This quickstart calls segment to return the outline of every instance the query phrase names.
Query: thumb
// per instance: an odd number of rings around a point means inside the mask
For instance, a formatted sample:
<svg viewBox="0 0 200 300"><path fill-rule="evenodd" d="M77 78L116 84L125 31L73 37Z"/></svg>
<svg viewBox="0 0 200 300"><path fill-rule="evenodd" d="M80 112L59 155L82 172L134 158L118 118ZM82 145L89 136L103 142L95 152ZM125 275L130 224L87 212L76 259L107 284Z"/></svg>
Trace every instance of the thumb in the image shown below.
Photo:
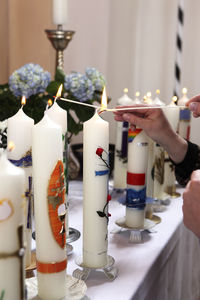
<svg viewBox="0 0 200 300"><path fill-rule="evenodd" d="M191 176L191 180L200 180L200 170L196 170L192 172Z"/></svg>

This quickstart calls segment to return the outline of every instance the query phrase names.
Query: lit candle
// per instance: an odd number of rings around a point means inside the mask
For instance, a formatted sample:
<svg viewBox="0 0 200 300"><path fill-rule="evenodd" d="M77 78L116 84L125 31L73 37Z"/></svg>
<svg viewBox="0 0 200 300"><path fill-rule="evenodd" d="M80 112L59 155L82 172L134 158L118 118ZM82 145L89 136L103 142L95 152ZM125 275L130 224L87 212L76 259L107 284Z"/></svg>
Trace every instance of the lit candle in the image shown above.
<svg viewBox="0 0 200 300"><path fill-rule="evenodd" d="M93 117L84 123L83 130L83 209L83 262L85 267L98 268L105 266L107 263L107 245L108 241L107 237L108 209L107 203L109 169L107 164L108 164L109 129L109 124L100 117L96 111ZM101 100L107 102L106 95L104 92Z"/></svg>
<svg viewBox="0 0 200 300"><path fill-rule="evenodd" d="M145 212L146 190L146 179L148 160L148 138L145 133L142 129L137 129L133 131L129 130L128 145L128 154L127 177L127 182L126 205L126 225L131 228L143 228L144 224Z"/></svg>
<svg viewBox="0 0 200 300"><path fill-rule="evenodd" d="M60 299L64 297L66 292L66 267L67 263L66 252L65 215L65 190L62 145L62 128L54 122L45 114L42 120L33 127L33 168L34 190L34 207L35 215L36 237L36 254L37 266L38 294L41 299Z"/></svg>
<svg viewBox="0 0 200 300"><path fill-rule="evenodd" d="M23 256L25 252L23 238L24 216L23 197L24 193L25 175L22 169L16 167L8 161L5 151L0 157L0 299L14 299L18 300L25 299L24 290L25 290L24 283L24 267Z"/></svg>
<svg viewBox="0 0 200 300"><path fill-rule="evenodd" d="M65 164L65 171L67 175L67 170L66 172L68 159L67 156L67 112L58 105L56 100L61 97L63 85L61 84L57 92L53 106L51 100L48 101L48 103L50 107L46 112L47 114L50 118L53 121L57 124L61 126L62 130L63 150L63 156ZM68 228L68 211L67 198L66 200L66 231L68 235L69 226ZM66 182L66 188L68 184L67 182L68 182L67 178L65 178ZM68 188L67 191L68 193Z"/></svg>
<svg viewBox="0 0 200 300"><path fill-rule="evenodd" d="M126 188L126 184L127 162L127 158L128 136L128 129L129 125L128 122L117 122L116 125L116 141L115 148L114 169L114 188L119 189L124 189ZM120 106L124 106L133 105L134 103L132 99L128 97L127 92L128 94L128 90L126 87L124 90L124 95L120 98L118 100L117 105Z"/></svg>
<svg viewBox="0 0 200 300"><path fill-rule="evenodd" d="M53 23L57 25L62 25L66 23L67 19L67 9L68 7L67 0L53 0Z"/></svg>
<svg viewBox="0 0 200 300"><path fill-rule="evenodd" d="M23 111L23 107L26 103L26 99L23 95L21 102L22 102L22 106L19 110L15 115L8 119L8 131L7 136L8 144L11 140L14 143L15 147L12 151L8 153L8 157L13 164L24 169L25 173L25 182L26 192L29 193L30 197L27 197L27 208L26 212L27 218L27 223L25 231L26 251L25 259L26 267L30 266L31 262L31 254L32 224L31 213L32 215L31 209L32 205L31 201L32 189L32 156L31 152L32 142L32 129L34 124L34 120L26 115Z"/></svg>
<svg viewBox="0 0 200 300"><path fill-rule="evenodd" d="M158 88L156 91L156 96L154 100L153 99L153 104L156 105L160 106L164 106L166 104L164 102L160 100L159 95L160 95L160 91Z"/></svg>
<svg viewBox="0 0 200 300"><path fill-rule="evenodd" d="M190 138L190 127L191 113L189 109L187 108L182 108L184 109L180 109L179 123L178 130L179 135L183 137L185 139L189 140ZM181 97L178 101L178 106L185 105L188 100L189 100L187 96L187 89L185 88L183 88L182 92L183 94L182 99Z"/></svg>

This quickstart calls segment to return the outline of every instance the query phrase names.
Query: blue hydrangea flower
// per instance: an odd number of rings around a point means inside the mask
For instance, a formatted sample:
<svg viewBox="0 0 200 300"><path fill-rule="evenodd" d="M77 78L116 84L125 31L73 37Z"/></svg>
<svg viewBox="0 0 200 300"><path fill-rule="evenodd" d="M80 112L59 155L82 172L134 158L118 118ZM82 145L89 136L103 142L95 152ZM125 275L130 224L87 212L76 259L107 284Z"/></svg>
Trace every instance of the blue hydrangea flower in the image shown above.
<svg viewBox="0 0 200 300"><path fill-rule="evenodd" d="M78 72L75 72L65 76L65 80L64 85L65 89L71 93L75 98L82 102L92 99L92 98L94 91L94 87L91 80L85 75L82 75L82 74Z"/></svg>
<svg viewBox="0 0 200 300"><path fill-rule="evenodd" d="M85 73L87 77L91 80L95 90L102 92L100 91L102 91L104 86L105 86L105 79L103 75L97 70L95 68L89 67L85 69L87 70L86 71Z"/></svg>
<svg viewBox="0 0 200 300"><path fill-rule="evenodd" d="M10 89L12 92L16 97L25 95L28 99L31 95L33 95L44 92L46 88L50 82L51 78L51 76L49 72L43 70L41 66L37 64L30 63L23 66L17 70L13 72L9 79L9 85Z"/></svg>

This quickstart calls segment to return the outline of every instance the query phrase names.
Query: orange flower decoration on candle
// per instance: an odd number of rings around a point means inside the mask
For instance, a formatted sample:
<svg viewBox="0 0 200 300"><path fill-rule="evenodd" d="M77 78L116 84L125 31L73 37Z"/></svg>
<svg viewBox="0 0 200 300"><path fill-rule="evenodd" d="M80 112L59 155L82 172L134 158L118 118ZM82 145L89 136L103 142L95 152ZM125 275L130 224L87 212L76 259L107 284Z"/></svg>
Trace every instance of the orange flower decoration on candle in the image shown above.
<svg viewBox="0 0 200 300"><path fill-rule="evenodd" d="M61 212L60 215L58 211L60 206L65 206L65 195L64 174L64 169L62 161L59 160L56 165L51 175L48 187L48 207L50 223L54 238L61 248L65 247L66 240L65 221L65 217L66 211Z"/></svg>

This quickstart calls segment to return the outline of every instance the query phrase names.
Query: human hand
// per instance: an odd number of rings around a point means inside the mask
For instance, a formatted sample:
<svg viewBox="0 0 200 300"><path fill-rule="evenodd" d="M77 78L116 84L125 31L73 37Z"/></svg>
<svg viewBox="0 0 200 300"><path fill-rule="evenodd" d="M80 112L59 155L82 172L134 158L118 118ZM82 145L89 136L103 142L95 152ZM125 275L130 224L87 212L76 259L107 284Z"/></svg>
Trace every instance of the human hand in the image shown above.
<svg viewBox="0 0 200 300"><path fill-rule="evenodd" d="M183 221L186 227L189 229L196 235L200 238L200 170L196 170L195 172L194 170L191 176L191 180L189 181L183 194L183 208L182 206L183 214Z"/></svg>
<svg viewBox="0 0 200 300"><path fill-rule="evenodd" d="M148 109L148 106L135 105L128 109L124 106L125 107L119 106L120 110L114 112L114 117L116 121L124 121L129 122L133 130L137 126L143 129L150 138L151 138L166 150L171 158L175 163L180 163L184 158L187 151L187 142L182 138L176 134L171 127L163 112L161 108L156 108Z"/></svg>
<svg viewBox="0 0 200 300"><path fill-rule="evenodd" d="M200 95L198 95L194 97L189 100L186 104L186 106L190 109L193 114L194 117L196 118L200 116Z"/></svg>
<svg viewBox="0 0 200 300"><path fill-rule="evenodd" d="M139 109L138 108L138 105L132 107L132 111L130 108L126 111L126 106L122 107L118 107L121 109L123 108L124 110L115 111L114 113L114 117L116 121L123 121L129 122L133 130L136 126L137 126L141 128L145 131L147 135L155 141L160 144L162 144L166 137L168 137L172 132L172 131L171 127L162 110L163 109L149 109L145 106ZM134 107L138 109L136 109L134 110Z"/></svg>

